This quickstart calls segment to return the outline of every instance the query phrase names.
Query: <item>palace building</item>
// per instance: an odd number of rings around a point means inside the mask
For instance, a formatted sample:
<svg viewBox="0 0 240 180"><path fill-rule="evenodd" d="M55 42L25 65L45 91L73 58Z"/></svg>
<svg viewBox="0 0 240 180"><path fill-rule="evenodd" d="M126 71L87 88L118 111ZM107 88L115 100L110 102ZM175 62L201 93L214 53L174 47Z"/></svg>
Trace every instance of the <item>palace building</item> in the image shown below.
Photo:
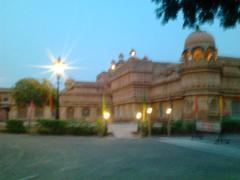
<svg viewBox="0 0 240 180"><path fill-rule="evenodd" d="M135 121L136 113L142 110L144 102L153 108L153 112L150 119L157 121L167 119L166 109L172 107L172 119L176 119L192 120L197 119L209 121L219 120L220 116L228 115L235 117L240 117L240 58L226 57L219 56L217 48L213 36L206 32L198 29L187 37L179 63L154 62L146 57L142 58L137 57L135 50L131 50L130 57L126 60L121 53L117 61L113 61L109 69L99 74L96 79L96 82L81 82L70 79L66 82L65 87L61 94L60 101L60 119L83 119L94 120L101 115L102 98L104 97L108 107L112 115L111 117L112 121Z"/></svg>
<svg viewBox="0 0 240 180"><path fill-rule="evenodd" d="M151 121L161 121L167 118L166 109L172 108L171 118L174 120L182 119L187 120L193 120L197 119L205 121L212 121L219 120L221 116L228 115L240 119L240 58L224 57L218 55L218 51L213 36L206 32L198 29L186 38L180 61L176 63L157 62L151 60L146 57L140 58L137 55L135 50L131 50L129 58L125 59L121 53L117 61L112 61L109 69L103 72L98 75L95 82L83 82L70 79L65 82L65 88L60 95L60 119L69 120L77 120L84 119L94 121L101 116L102 101L104 100L108 109L111 113L111 120L124 122L131 121L135 121L136 113L142 111L144 103L153 108L151 116ZM0 89L0 120L9 119L28 119L29 107L20 109L15 106L11 96L11 89ZM33 119L53 118L54 114L50 107L36 107L33 112Z"/></svg>
<svg viewBox="0 0 240 180"><path fill-rule="evenodd" d="M11 89L5 88L0 88L0 121L4 121L8 119L9 117L10 106L13 104L11 104L12 102L11 93Z"/></svg>

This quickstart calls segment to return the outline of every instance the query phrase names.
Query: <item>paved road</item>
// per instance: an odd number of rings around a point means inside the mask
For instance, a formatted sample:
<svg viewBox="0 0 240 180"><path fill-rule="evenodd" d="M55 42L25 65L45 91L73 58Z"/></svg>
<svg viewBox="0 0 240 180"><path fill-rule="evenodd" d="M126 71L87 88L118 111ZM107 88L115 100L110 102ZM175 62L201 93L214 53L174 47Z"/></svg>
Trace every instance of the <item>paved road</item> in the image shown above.
<svg viewBox="0 0 240 180"><path fill-rule="evenodd" d="M240 179L240 159L230 156L222 154L198 150L204 147L200 146L197 149L191 148L191 142L194 144L199 141L190 141L184 147L178 144L178 138L152 138L118 139L109 137L105 138L89 137L57 136L10 135L9 134L0 134L0 179L5 180L24 180L37 179L50 180L83 179L162 179L215 179L219 180L224 179Z"/></svg>

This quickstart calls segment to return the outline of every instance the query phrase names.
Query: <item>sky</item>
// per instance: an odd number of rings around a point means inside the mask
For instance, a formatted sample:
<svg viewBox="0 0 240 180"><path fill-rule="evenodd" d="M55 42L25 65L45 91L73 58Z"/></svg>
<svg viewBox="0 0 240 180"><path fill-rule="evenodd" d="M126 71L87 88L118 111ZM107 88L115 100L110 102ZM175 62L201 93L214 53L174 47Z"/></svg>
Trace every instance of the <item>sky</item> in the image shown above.
<svg viewBox="0 0 240 180"><path fill-rule="evenodd" d="M123 53L126 59L128 58L130 49L134 48L137 52L138 57L148 56L151 60L162 62L171 62L178 63L183 49L185 39L194 29L182 28L183 21L180 15L176 21L172 21L165 25L161 25L161 20L157 19L154 11L156 7L150 0L89 0L42 0L38 1L34 0L0 0L0 87L13 87L16 82L22 78L32 77L41 79L44 78L50 78L51 74L46 73L44 69L35 68L36 66L52 64L47 54L50 52L56 57L69 53L67 61L77 69L66 72L67 76L79 81L95 81L97 75L101 72L108 69L113 59L117 59L119 54ZM216 44L220 55L238 57L240 57L240 30L238 26L233 29L224 30L220 26L217 20L214 24L201 26L201 29L207 31L215 37ZM55 83L54 79L50 80Z"/></svg>

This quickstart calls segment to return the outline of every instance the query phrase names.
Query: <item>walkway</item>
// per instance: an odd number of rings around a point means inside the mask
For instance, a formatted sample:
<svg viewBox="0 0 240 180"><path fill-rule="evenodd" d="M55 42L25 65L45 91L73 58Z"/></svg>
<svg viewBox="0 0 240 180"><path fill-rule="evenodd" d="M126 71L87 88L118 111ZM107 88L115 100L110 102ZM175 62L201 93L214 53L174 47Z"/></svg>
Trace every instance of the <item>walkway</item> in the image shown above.
<svg viewBox="0 0 240 180"><path fill-rule="evenodd" d="M234 158L240 159L240 140L239 135L235 136L233 135L228 137L230 140L230 144L215 144L214 142L216 138L216 137L211 136L209 137L204 137L204 139L202 140L196 139L192 139L189 137L164 137L160 138L160 142L169 144L194 150L212 154L221 155Z"/></svg>
<svg viewBox="0 0 240 180"><path fill-rule="evenodd" d="M134 134L137 130L137 123L117 123L113 122L115 123L110 123L108 127L109 128L109 132L112 133L115 138L136 138L136 135Z"/></svg>

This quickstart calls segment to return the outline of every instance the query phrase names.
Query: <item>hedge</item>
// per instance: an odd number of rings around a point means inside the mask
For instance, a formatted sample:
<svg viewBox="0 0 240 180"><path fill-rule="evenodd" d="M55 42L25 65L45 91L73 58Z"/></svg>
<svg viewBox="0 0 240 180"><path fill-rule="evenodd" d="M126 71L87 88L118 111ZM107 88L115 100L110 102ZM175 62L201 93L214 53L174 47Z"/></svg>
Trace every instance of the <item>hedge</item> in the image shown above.
<svg viewBox="0 0 240 180"><path fill-rule="evenodd" d="M38 120L37 123L37 131L41 134L51 134L55 135L56 134L60 135L61 134L65 134L66 132L67 123L65 121L59 120Z"/></svg>
<svg viewBox="0 0 240 180"><path fill-rule="evenodd" d="M143 136L143 137L148 135L148 121L146 120L141 121L143 120L138 121L138 123L137 130L139 134L140 132L141 136Z"/></svg>
<svg viewBox="0 0 240 180"><path fill-rule="evenodd" d="M195 123L194 121L182 120L175 120L170 122L171 128L171 134L177 134L175 135L184 134L190 134L194 132L195 130ZM154 135L167 134L167 126L168 122L166 121L164 121L160 123L162 125L158 126L156 125L157 123L154 124L153 122L152 126L152 134Z"/></svg>
<svg viewBox="0 0 240 180"><path fill-rule="evenodd" d="M226 133L240 133L240 120L230 119L232 118L225 117L224 119L223 117L222 124L222 128L225 134Z"/></svg>
<svg viewBox="0 0 240 180"><path fill-rule="evenodd" d="M97 133L96 128L96 124L94 123L89 122L85 121L71 121L67 123L67 130L66 128L67 134L78 135L96 135Z"/></svg>
<svg viewBox="0 0 240 180"><path fill-rule="evenodd" d="M50 134L54 135L56 134L61 135L59 134L79 135L94 135L99 134L97 135L105 136L107 133L107 125L105 121L101 119L98 119L97 122L91 122L83 120L78 121L76 120L69 121L57 120L38 120L37 129L38 133L43 134Z"/></svg>
<svg viewBox="0 0 240 180"><path fill-rule="evenodd" d="M22 133L26 132L26 129L24 125L24 122L20 120L8 120L6 124L6 128L7 132L14 133Z"/></svg>
<svg viewBox="0 0 240 180"><path fill-rule="evenodd" d="M98 118L96 124L96 131L99 136L106 136L108 132L108 128L107 123L103 118Z"/></svg>

